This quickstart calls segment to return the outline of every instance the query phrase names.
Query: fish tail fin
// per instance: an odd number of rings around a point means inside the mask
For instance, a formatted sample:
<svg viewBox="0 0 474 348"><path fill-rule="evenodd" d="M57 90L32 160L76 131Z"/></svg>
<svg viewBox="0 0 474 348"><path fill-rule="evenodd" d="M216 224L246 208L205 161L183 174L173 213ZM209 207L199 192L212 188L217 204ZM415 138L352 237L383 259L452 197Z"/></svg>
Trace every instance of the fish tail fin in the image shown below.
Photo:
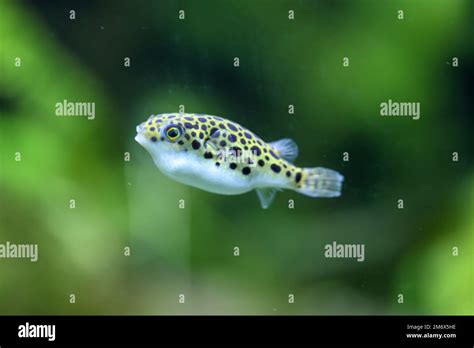
<svg viewBox="0 0 474 348"><path fill-rule="evenodd" d="M311 197L339 197L341 194L342 185L344 177L336 171L321 167L317 167L313 168L303 168L297 172L295 180L296 182L296 187L295 191Z"/></svg>

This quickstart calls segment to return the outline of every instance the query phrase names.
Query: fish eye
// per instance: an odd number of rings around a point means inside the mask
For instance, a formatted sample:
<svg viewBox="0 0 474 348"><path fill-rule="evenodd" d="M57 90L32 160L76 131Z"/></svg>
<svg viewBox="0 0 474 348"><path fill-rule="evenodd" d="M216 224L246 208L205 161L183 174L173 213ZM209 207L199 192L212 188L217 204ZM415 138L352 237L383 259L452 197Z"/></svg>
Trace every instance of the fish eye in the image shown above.
<svg viewBox="0 0 474 348"><path fill-rule="evenodd" d="M178 141L181 137L183 133L182 128L178 126L174 125L170 125L170 126L166 128L164 134L165 132L166 137L170 142L174 142Z"/></svg>

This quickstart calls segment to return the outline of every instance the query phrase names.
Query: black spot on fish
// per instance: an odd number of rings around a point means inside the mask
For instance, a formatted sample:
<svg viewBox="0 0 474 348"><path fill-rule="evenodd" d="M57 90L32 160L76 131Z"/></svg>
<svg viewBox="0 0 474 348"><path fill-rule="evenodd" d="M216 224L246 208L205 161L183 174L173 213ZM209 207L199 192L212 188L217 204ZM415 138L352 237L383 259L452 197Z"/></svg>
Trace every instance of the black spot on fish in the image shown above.
<svg viewBox="0 0 474 348"><path fill-rule="evenodd" d="M157 139L154 135L152 138L151 136L151 141L154 142L158 141L157 140Z"/></svg>
<svg viewBox="0 0 474 348"><path fill-rule="evenodd" d="M194 148L195 150L199 149L201 145L199 141L195 140L193 140L192 143L193 150Z"/></svg>
<svg viewBox="0 0 474 348"><path fill-rule="evenodd" d="M199 138L202 139L204 138L204 135L201 131L199 134Z"/></svg>
<svg viewBox="0 0 474 348"><path fill-rule="evenodd" d="M204 154L204 158L209 159L211 159L213 157L212 153L208 152L205 152Z"/></svg>
<svg viewBox="0 0 474 348"><path fill-rule="evenodd" d="M185 139L190 140L190 136L187 132L185 135Z"/></svg>
<svg viewBox="0 0 474 348"><path fill-rule="evenodd" d="M150 127L150 131L155 131L155 127Z"/></svg>
<svg viewBox="0 0 474 348"><path fill-rule="evenodd" d="M205 131L206 129L207 131L207 126L205 125L201 125L201 129Z"/></svg>
<svg viewBox="0 0 474 348"><path fill-rule="evenodd" d="M233 151L234 156L241 156L242 154L242 149L238 147L235 146L231 148L232 153Z"/></svg>
<svg viewBox="0 0 474 348"><path fill-rule="evenodd" d="M289 171L287 171L286 174L287 177L290 177L291 176L291 172Z"/></svg>
<svg viewBox="0 0 474 348"><path fill-rule="evenodd" d="M275 173L279 173L281 171L281 167L275 164L273 164L272 163L271 168Z"/></svg>
<svg viewBox="0 0 474 348"><path fill-rule="evenodd" d="M246 144L246 140L243 138L240 139L241 144L245 145Z"/></svg>
<svg viewBox="0 0 474 348"><path fill-rule="evenodd" d="M279 157L271 150L270 149L270 153L275 159L279 159Z"/></svg>
<svg viewBox="0 0 474 348"><path fill-rule="evenodd" d="M185 128L192 129L193 127L193 125L191 123L187 122L184 123Z"/></svg>
<svg viewBox="0 0 474 348"><path fill-rule="evenodd" d="M264 161L260 159L259 161L258 159L258 162L259 166L263 167L265 163Z"/></svg>
<svg viewBox="0 0 474 348"><path fill-rule="evenodd" d="M220 166L220 163L218 162L215 163L216 166Z"/></svg>
<svg viewBox="0 0 474 348"><path fill-rule="evenodd" d="M249 139L251 139L252 138L251 134L250 134L246 132L244 132L245 137Z"/></svg>
<svg viewBox="0 0 474 348"><path fill-rule="evenodd" d="M223 147L225 147L227 143L225 142L227 141L224 140L220 141L220 145Z"/></svg>
<svg viewBox="0 0 474 348"><path fill-rule="evenodd" d="M210 124L213 126L217 125L216 124L216 122L212 120L211 119Z"/></svg>
<svg viewBox="0 0 474 348"><path fill-rule="evenodd" d="M265 156L265 158L268 162L270 158L269 157L269 156Z"/></svg>
<svg viewBox="0 0 474 348"><path fill-rule="evenodd" d="M224 129L226 129L225 125L222 123L220 123L219 126L219 128Z"/></svg>
<svg viewBox="0 0 474 348"><path fill-rule="evenodd" d="M237 168L237 164L235 163L230 163L229 168L233 170L235 170Z"/></svg>
<svg viewBox="0 0 474 348"><path fill-rule="evenodd" d="M228 141L235 142L237 140L236 136L233 134L229 134L228 139L230 140Z"/></svg>
<svg viewBox="0 0 474 348"><path fill-rule="evenodd" d="M192 131L191 134L192 137L195 137L196 136L196 132L194 131Z"/></svg>
<svg viewBox="0 0 474 348"><path fill-rule="evenodd" d="M193 118L191 117L184 117L184 119L189 121L193 121Z"/></svg>
<svg viewBox="0 0 474 348"><path fill-rule="evenodd" d="M228 128L234 131L237 131L237 128L231 123L227 123Z"/></svg>
<svg viewBox="0 0 474 348"><path fill-rule="evenodd" d="M260 156L261 154L261 149L257 146L252 146L250 149L254 155L255 154L256 156Z"/></svg>
<svg viewBox="0 0 474 348"><path fill-rule="evenodd" d="M181 139L180 141L178 141L179 146L180 145L184 145L184 143Z"/></svg>
<svg viewBox="0 0 474 348"><path fill-rule="evenodd" d="M197 119L201 122L206 122L206 118L200 117Z"/></svg>
<svg viewBox="0 0 474 348"><path fill-rule="evenodd" d="M251 173L251 169L249 167L245 167L242 169L242 173L245 175L249 175Z"/></svg>
<svg viewBox="0 0 474 348"><path fill-rule="evenodd" d="M295 177L296 184L297 183L299 183L301 179L302 175L300 172L298 172Z"/></svg>

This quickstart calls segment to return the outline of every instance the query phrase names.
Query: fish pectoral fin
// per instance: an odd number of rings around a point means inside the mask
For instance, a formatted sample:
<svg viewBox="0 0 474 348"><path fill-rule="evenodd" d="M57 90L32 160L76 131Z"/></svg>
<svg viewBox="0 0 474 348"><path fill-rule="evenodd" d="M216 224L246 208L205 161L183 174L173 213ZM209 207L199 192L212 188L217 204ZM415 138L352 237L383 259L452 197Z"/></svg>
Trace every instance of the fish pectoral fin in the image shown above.
<svg viewBox="0 0 474 348"><path fill-rule="evenodd" d="M211 153L215 156L217 156L219 153L219 147L215 139L206 139L204 143L204 147L206 150L207 151Z"/></svg>
<svg viewBox="0 0 474 348"><path fill-rule="evenodd" d="M256 189L256 192L260 201L262 209L267 209L271 204L275 198L277 192L281 190L274 188L269 187L271 188L260 188Z"/></svg>
<svg viewBox="0 0 474 348"><path fill-rule="evenodd" d="M272 148L276 150L278 155L289 162L294 162L298 155L298 147L296 143L291 139L287 138L285 138L269 143L269 144Z"/></svg>

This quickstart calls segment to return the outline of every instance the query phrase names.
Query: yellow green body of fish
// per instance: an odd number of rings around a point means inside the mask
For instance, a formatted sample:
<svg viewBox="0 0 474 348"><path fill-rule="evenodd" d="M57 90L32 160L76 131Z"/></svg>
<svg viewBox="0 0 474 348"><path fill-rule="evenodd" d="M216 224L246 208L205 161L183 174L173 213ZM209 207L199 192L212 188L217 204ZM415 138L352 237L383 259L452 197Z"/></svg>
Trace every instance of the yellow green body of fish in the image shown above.
<svg viewBox="0 0 474 348"><path fill-rule="evenodd" d="M201 114L167 113L152 116L146 121L137 126L137 134L135 140L149 152L155 164L163 174L181 183L219 194L234 195L256 190L263 208L267 208L272 202L278 190L289 189L313 197L340 197L343 176L333 170L320 167L312 168L301 168L292 164L298 154L297 144L292 139L284 139L270 143L266 142L249 130L234 122L217 116Z"/></svg>

